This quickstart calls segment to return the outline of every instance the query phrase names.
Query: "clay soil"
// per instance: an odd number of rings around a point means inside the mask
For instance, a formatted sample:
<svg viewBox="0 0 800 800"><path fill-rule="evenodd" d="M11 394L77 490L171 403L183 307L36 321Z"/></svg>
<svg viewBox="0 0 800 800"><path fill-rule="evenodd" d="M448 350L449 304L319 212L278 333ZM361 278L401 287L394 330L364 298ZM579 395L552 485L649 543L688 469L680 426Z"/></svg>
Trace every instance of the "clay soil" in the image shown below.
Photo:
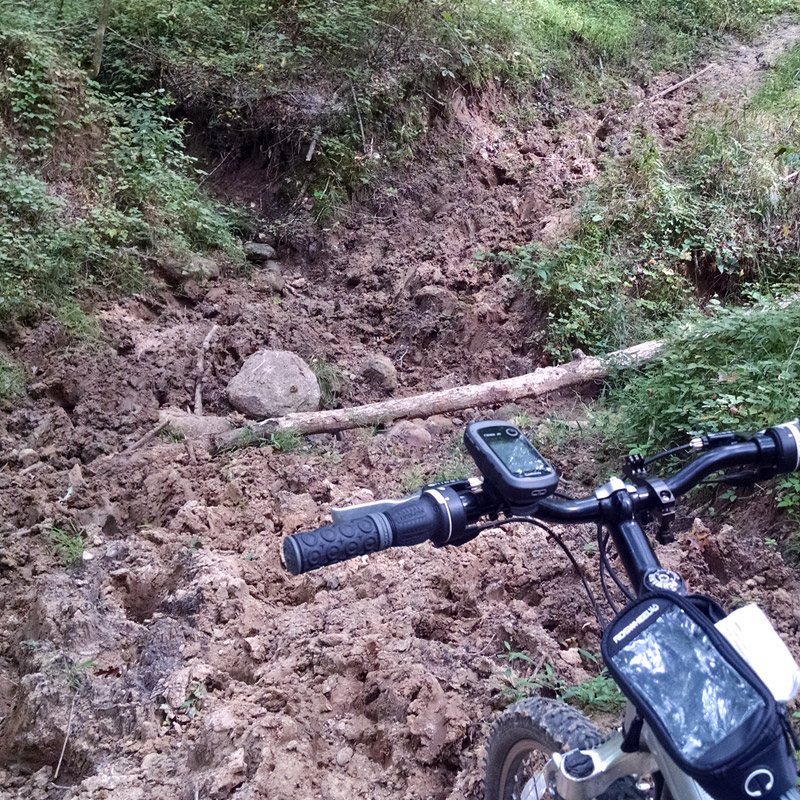
<svg viewBox="0 0 800 800"><path fill-rule="evenodd" d="M567 109L558 120L543 106L536 123L508 123L510 100L499 91L478 97L454 96L449 114L431 135L431 150L393 192L378 194L337 227L277 243L283 291L260 270L178 290L156 283L152 293L97 305L104 341L78 348L53 323L16 331L8 343L28 372L26 401L0 415L0 786L6 798L173 798L438 800L478 797L482 754L491 721L508 702L502 654L506 642L573 684L590 678L596 668L578 650L599 651L599 625L569 563L540 530L490 530L457 551L423 546L361 559L295 578L283 571L278 554L283 536L325 523L330 506L401 494L450 461L464 422L496 413L487 408L419 422L431 436L430 446L370 430L315 436L297 453L256 447L213 456L198 442L164 434L127 455L124 450L154 426L164 406L192 407L198 349L212 325L219 326L205 360L202 394L206 413L230 414L223 390L246 356L263 347L292 350L304 358L325 357L348 377L341 402L360 403L386 396L357 377L364 362L379 352L391 358L400 373L397 396L527 372L543 363L542 314L498 268L476 263L474 254L536 239L555 242L574 222L575 199L609 153L624 152L628 132L643 124L665 144L682 139L695 102L715 87L691 84L663 101L645 100L678 78L660 74L648 87L632 89L645 103L627 111ZM692 587L733 604L757 600L794 648L800 624L800 587L795 570L763 543L769 514L751 514L733 527L685 523L675 543L659 550L663 563L682 572ZM727 55L737 74L760 69L756 53L800 37L798 27L785 24L761 44L733 46ZM552 415L575 420L595 390L589 386L582 397L560 396L520 406L535 422ZM593 529L563 531L587 574L598 572ZM596 480L590 453L564 449L557 464L565 474ZM65 566L56 531L85 537L85 555L78 566ZM251 181L229 174L229 191L252 203L258 172L250 165ZM568 490L589 490L574 478Z"/></svg>

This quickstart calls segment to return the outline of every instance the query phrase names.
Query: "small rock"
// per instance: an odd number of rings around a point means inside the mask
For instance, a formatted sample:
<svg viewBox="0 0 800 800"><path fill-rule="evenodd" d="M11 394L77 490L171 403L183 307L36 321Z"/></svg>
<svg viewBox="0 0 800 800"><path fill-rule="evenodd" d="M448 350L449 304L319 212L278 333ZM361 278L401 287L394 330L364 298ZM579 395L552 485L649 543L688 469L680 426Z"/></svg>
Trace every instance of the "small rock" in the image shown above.
<svg viewBox="0 0 800 800"><path fill-rule="evenodd" d="M24 448L19 451L17 457L18 462L24 467L28 467L38 462L40 459L38 452L30 448Z"/></svg>
<svg viewBox="0 0 800 800"><path fill-rule="evenodd" d="M254 263L262 263L276 258L276 250L270 245L265 243L249 242L244 245L245 258Z"/></svg>
<svg viewBox="0 0 800 800"><path fill-rule="evenodd" d="M308 528L318 513L318 507L312 496L306 493L296 494L288 492L280 492L276 511L284 531L295 531L302 528Z"/></svg>
<svg viewBox="0 0 800 800"><path fill-rule="evenodd" d="M205 290L195 279L189 279L182 284L182 294L194 302L199 302L205 295Z"/></svg>
<svg viewBox="0 0 800 800"><path fill-rule="evenodd" d="M491 419L501 421L511 421L515 417L525 412L525 409L519 405L513 404L506 404L501 407L491 414Z"/></svg>
<svg viewBox="0 0 800 800"><path fill-rule="evenodd" d="M122 541L113 541L108 544L105 551L105 557L114 560L121 560L126 558L129 553L129 548L126 542Z"/></svg>
<svg viewBox="0 0 800 800"><path fill-rule="evenodd" d="M262 350L247 358L239 372L229 383L227 389L228 401L239 411L252 417L275 417L298 411L314 411L319 409L321 394L316 376L300 357L291 352L285 351Z"/></svg>
<svg viewBox="0 0 800 800"><path fill-rule="evenodd" d="M285 281L281 272L280 264L275 261L267 261L263 269L252 275L250 282L251 286L257 291L277 293L283 293L285 286Z"/></svg>
<svg viewBox="0 0 800 800"><path fill-rule="evenodd" d="M159 422L168 422L171 427L182 434L190 441L207 450L211 450L213 437L231 430L234 425L225 417L210 415L199 416L175 407L168 406L159 410Z"/></svg>
<svg viewBox="0 0 800 800"><path fill-rule="evenodd" d="M453 432L454 426L452 420L442 415L434 415L424 421L423 426L432 434L445 434Z"/></svg>
<svg viewBox="0 0 800 800"><path fill-rule="evenodd" d="M559 653L560 659L571 666L578 667L582 666L582 658L578 649L570 648Z"/></svg>
<svg viewBox="0 0 800 800"><path fill-rule="evenodd" d="M386 434L387 439L393 444L397 445L408 454L416 453L427 450L431 446L432 440L431 434L423 427L409 421L401 421L392 427Z"/></svg>
<svg viewBox="0 0 800 800"><path fill-rule="evenodd" d="M166 258L160 262L159 267L167 279L177 283L182 283L192 280L201 282L213 278L219 277L220 271L216 262L208 258L194 254L189 259Z"/></svg>
<svg viewBox="0 0 800 800"><path fill-rule="evenodd" d="M211 303L218 303L223 300L224 300L227 295L227 290L221 287L216 287L207 292L206 296L206 300Z"/></svg>
<svg viewBox="0 0 800 800"><path fill-rule="evenodd" d="M68 476L69 486L74 490L79 489L83 484L84 480L80 463L76 463L69 471Z"/></svg>
<svg viewBox="0 0 800 800"><path fill-rule="evenodd" d="M389 358L383 355L376 355L367 362L362 369L361 374L364 379L368 382L379 386L387 391L394 391L398 385L398 378L397 371L392 362Z"/></svg>
<svg viewBox="0 0 800 800"><path fill-rule="evenodd" d="M455 294L443 287L434 285L429 285L423 287L416 292L414 300L419 309L424 312L430 312L445 316L452 316L458 311L458 300Z"/></svg>
<svg viewBox="0 0 800 800"><path fill-rule="evenodd" d="M339 766L344 766L352 759L354 752L352 748L347 745L339 750L336 757L336 761Z"/></svg>
<svg viewBox="0 0 800 800"><path fill-rule="evenodd" d="M82 554L82 560L85 561L89 561L94 559L94 555L89 551L84 551Z"/></svg>

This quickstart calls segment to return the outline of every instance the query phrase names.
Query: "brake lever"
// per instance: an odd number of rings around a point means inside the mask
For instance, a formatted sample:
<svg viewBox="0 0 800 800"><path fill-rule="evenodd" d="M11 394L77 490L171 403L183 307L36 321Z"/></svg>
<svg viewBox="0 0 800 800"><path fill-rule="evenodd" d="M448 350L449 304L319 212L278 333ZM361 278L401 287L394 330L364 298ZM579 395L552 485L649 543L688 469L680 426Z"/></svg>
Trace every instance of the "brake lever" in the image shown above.
<svg viewBox="0 0 800 800"><path fill-rule="evenodd" d="M397 505L401 504L410 500L419 499L422 494L422 489L414 494L398 499L393 499L377 500L346 507L333 507L331 510L331 516L334 524L341 524L353 521L373 513L384 513Z"/></svg>

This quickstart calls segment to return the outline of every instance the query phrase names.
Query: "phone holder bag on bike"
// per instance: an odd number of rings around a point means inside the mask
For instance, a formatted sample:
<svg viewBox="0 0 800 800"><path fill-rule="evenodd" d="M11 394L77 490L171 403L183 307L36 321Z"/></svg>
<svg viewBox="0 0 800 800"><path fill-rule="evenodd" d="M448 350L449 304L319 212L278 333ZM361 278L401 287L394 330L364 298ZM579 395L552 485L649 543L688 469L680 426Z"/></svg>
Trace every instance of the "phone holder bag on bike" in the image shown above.
<svg viewBox="0 0 800 800"><path fill-rule="evenodd" d="M610 673L673 760L715 800L776 800L796 783L797 768L786 727L785 707L777 703L764 683L699 608L695 599L671 593L652 593L644 596L625 608L604 632L601 650Z"/></svg>

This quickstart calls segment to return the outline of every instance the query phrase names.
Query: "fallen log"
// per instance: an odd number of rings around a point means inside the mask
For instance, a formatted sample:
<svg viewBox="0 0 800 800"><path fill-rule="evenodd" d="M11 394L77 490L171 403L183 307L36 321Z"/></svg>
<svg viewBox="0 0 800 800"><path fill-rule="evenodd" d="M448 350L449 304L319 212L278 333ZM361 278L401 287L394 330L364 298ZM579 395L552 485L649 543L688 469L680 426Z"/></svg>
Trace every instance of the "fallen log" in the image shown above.
<svg viewBox="0 0 800 800"><path fill-rule="evenodd" d="M613 352L604 357L584 357L560 366L544 367L522 376L391 400L355 407L314 412L300 412L256 422L248 426L214 436L215 449L220 450L243 445L267 436L277 429L291 429L302 434L339 431L352 428L385 424L397 419L424 417L471 408L500 404L526 397L533 397L607 376L613 370L636 366L653 358L661 351L661 341L649 341L624 350Z"/></svg>

